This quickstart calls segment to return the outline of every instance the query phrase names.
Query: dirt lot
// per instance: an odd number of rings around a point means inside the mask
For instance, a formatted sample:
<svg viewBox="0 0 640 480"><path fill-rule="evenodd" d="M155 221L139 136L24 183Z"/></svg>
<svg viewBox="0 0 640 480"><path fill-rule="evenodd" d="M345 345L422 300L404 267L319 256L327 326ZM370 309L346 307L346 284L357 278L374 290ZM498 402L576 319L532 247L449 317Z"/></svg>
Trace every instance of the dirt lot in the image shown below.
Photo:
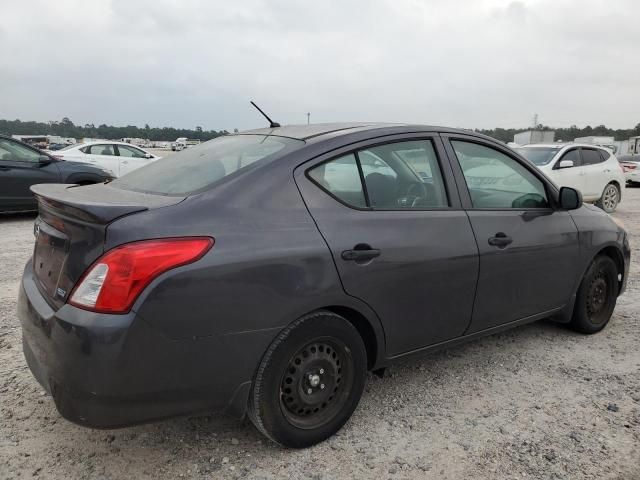
<svg viewBox="0 0 640 480"><path fill-rule="evenodd" d="M353 418L339 434L320 445L303 451L284 450L266 440L250 425L219 416L201 416L112 431L87 430L60 419L49 396L45 395L28 370L21 352L20 329L15 314L15 300L22 268L31 253L33 215L0 218L0 451L0 478L282 478L474 478L572 478L640 479L640 367L639 258L636 254L627 292L620 300L608 329L595 336L583 336L544 321L393 367L383 380L370 375L363 399ZM626 224L634 244L640 244L640 189L629 190L617 214Z"/></svg>

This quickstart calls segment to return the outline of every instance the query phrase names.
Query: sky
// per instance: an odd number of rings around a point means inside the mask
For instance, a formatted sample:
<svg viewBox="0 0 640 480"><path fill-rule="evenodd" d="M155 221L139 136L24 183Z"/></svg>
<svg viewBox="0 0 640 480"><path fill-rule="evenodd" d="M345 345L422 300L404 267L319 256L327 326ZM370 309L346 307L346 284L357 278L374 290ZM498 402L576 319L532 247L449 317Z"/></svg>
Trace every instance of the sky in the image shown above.
<svg viewBox="0 0 640 480"><path fill-rule="evenodd" d="M527 127L537 113L539 123L559 127L604 124L613 128L631 128L640 122L640 0L314 0L0 0L0 118L45 121L68 117L77 124L145 125L190 128L240 130L264 126L264 121L248 103L252 99L281 124L306 123L309 111L311 122L356 121L406 122L468 128Z"/></svg>

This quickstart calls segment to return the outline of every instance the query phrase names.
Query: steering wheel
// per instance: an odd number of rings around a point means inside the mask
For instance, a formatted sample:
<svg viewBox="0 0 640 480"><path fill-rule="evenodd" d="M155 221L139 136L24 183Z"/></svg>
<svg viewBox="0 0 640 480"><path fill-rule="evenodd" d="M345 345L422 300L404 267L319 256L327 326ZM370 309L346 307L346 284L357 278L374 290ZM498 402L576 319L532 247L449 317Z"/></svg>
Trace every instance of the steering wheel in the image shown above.
<svg viewBox="0 0 640 480"><path fill-rule="evenodd" d="M415 181L409 184L406 191L405 195L399 198L397 202L399 206L404 207L414 207L418 205L420 201L428 198L428 190L425 182Z"/></svg>

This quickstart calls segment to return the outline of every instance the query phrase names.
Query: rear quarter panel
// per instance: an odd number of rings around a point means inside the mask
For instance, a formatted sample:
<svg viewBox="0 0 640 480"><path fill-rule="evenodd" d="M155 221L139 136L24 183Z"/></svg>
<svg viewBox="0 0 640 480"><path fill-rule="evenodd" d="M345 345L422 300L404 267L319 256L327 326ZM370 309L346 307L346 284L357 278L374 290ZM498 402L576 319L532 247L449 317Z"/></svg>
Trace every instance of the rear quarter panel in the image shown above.
<svg viewBox="0 0 640 480"><path fill-rule="evenodd" d="M119 219L107 229L106 250L123 243L148 238L183 236L211 236L215 238L215 246L198 262L168 272L156 279L137 300L133 308L143 319L171 338L192 338L273 329L273 338L282 327L310 311L333 305L354 308L369 319L376 316L368 307L344 293L329 250L307 210L294 183L291 166L285 164L272 166L254 175L240 176L207 192L194 196L175 206L155 209Z"/></svg>

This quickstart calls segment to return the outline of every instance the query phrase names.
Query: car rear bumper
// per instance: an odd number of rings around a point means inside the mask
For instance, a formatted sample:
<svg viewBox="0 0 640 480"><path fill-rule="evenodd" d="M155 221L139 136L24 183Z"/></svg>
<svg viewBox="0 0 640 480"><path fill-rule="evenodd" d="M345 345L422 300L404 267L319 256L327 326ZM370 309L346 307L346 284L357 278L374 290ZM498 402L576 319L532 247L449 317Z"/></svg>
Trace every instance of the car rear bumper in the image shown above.
<svg viewBox="0 0 640 480"><path fill-rule="evenodd" d="M30 262L25 269L18 299L18 315L22 324L24 353L30 369L38 381L52 396L61 415L69 420L82 425L98 428L113 428L173 416L200 412L223 411L239 416L244 414L253 375L262 354L277 332L270 330L179 340L166 337L133 312L125 315L97 314L66 305L56 311L49 306L35 283Z"/></svg>

